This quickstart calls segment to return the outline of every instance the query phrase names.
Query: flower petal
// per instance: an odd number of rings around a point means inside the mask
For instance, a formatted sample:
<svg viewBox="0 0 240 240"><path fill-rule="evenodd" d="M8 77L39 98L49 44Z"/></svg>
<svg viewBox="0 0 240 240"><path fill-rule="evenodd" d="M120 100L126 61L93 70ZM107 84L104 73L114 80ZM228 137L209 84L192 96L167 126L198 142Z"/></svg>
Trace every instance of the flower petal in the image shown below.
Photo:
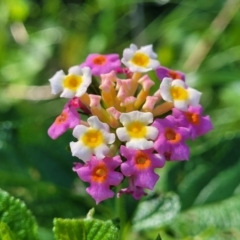
<svg viewBox="0 0 240 240"><path fill-rule="evenodd" d="M63 89L62 83L66 75L64 74L63 70L61 70L57 72L56 73L53 77L49 79L51 85L52 93L52 94L56 94L60 93Z"/></svg>
<svg viewBox="0 0 240 240"><path fill-rule="evenodd" d="M117 137L118 135L119 140L125 142L130 140L130 138L125 128L123 127L121 127L116 130Z"/></svg>
<svg viewBox="0 0 240 240"><path fill-rule="evenodd" d="M143 150L148 149L153 147L153 142L151 141L149 141L143 138L139 139L134 138L130 138L132 139L126 143L126 145L128 148L137 149Z"/></svg>
<svg viewBox="0 0 240 240"><path fill-rule="evenodd" d="M70 142L70 146L72 154L72 156L76 156L77 157L85 162L89 160L92 154L92 153L91 149L90 149L80 142L79 141L77 142Z"/></svg>
<svg viewBox="0 0 240 240"><path fill-rule="evenodd" d="M161 83L160 86L160 93L163 99L164 100L168 102L172 102L173 101L172 97L170 93L170 86L171 88L172 79L170 78L164 78Z"/></svg>
<svg viewBox="0 0 240 240"><path fill-rule="evenodd" d="M78 139L80 139L80 138L87 130L89 128L83 125L78 125L74 128L73 132L73 136Z"/></svg>

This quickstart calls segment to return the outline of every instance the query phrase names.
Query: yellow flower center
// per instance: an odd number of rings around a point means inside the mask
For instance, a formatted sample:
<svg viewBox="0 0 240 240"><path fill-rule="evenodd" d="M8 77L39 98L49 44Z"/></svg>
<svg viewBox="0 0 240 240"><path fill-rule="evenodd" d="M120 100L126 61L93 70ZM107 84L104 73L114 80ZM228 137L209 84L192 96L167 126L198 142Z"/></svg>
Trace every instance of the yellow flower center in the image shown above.
<svg viewBox="0 0 240 240"><path fill-rule="evenodd" d="M142 53L136 53L131 60L133 64L143 67L145 67L149 64L149 60L150 60L148 56Z"/></svg>
<svg viewBox="0 0 240 240"><path fill-rule="evenodd" d="M70 76L66 76L63 82L64 88L67 88L71 90L76 91L79 86L80 86L82 82L82 78L81 76L73 75L68 75Z"/></svg>
<svg viewBox="0 0 240 240"><path fill-rule="evenodd" d="M188 93L186 89L182 87L176 86L172 86L170 89L170 93L173 99L178 100L187 100L188 98Z"/></svg>
<svg viewBox="0 0 240 240"><path fill-rule="evenodd" d="M133 138L142 138L146 136L146 132L147 132L146 126L142 123L138 121L136 121L131 123L130 123L126 128L128 132L129 135Z"/></svg>
<svg viewBox="0 0 240 240"><path fill-rule="evenodd" d="M91 148L95 148L102 144L104 140L102 132L99 130L93 129L88 130L82 137L82 140L85 145Z"/></svg>

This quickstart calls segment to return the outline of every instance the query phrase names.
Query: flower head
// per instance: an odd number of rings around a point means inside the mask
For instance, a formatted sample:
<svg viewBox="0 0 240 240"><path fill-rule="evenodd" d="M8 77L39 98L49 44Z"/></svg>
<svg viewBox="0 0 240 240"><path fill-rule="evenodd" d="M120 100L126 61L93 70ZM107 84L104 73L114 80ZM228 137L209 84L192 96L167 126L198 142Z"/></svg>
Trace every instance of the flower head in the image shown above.
<svg viewBox="0 0 240 240"><path fill-rule="evenodd" d="M113 133L109 133L109 127L106 123L102 123L96 116L91 116L87 121L90 126L91 127L88 127L81 125L76 126L73 131L73 136L77 138L79 140L76 142L71 142L70 145L71 151L73 156L75 156L81 159L85 162L87 161L91 158L92 154L96 155L96 158L100 160L104 158L108 152L109 150L108 144L112 144L115 140L115 136Z"/></svg>
<svg viewBox="0 0 240 240"><path fill-rule="evenodd" d="M194 106L198 105L201 95L201 93L194 89L187 87L185 83L183 81L179 80L173 80L170 78L164 78L160 86L160 93L163 99L168 102L173 102L175 108L185 111L188 109L188 106Z"/></svg>
<svg viewBox="0 0 240 240"><path fill-rule="evenodd" d="M80 124L80 117L75 108L71 107L66 107L68 108L64 108L62 112L55 120L48 130L48 134L52 139L56 139L70 128L73 128L79 124Z"/></svg>
<svg viewBox="0 0 240 240"><path fill-rule="evenodd" d="M180 126L188 128L190 132L192 139L196 139L195 138L205 134L214 128L212 124L209 116L202 116L202 107L199 105L195 107L190 106L187 111L184 112L177 109L173 109L173 115L177 120Z"/></svg>
<svg viewBox="0 0 240 240"><path fill-rule="evenodd" d="M171 116L168 116L164 119L156 119L153 124L153 126L154 126L158 129L159 133L158 137L154 143L154 148L159 154L164 155L167 160L187 160L189 156L189 150L188 146L184 143L190 136L189 137L190 134L188 129L183 127L178 127L177 122L175 118Z"/></svg>
<svg viewBox="0 0 240 240"><path fill-rule="evenodd" d="M51 85L52 91L53 94L57 94L61 92L62 92L60 96L60 97L67 98L73 98L74 96L81 97L86 91L88 87L91 83L91 73L90 68L87 67L81 68L78 66L73 66L75 67L71 67L68 71L68 75L65 75L63 71L61 70L59 71L49 80Z"/></svg>
<svg viewBox="0 0 240 240"><path fill-rule="evenodd" d="M158 60L156 60L157 58L156 52L155 54L152 49L152 45L143 46L139 50L136 45L132 44L131 43L130 48L126 48L123 53L122 63L129 68L131 72L147 72L151 70L156 69L160 64Z"/></svg>
<svg viewBox="0 0 240 240"><path fill-rule="evenodd" d="M113 70L118 69L120 68L121 64L121 62L118 54L109 54L105 55L97 54L89 54L85 62L81 64L81 67L89 67L91 70L93 75L98 75L108 73Z"/></svg>
<svg viewBox="0 0 240 240"><path fill-rule="evenodd" d="M153 114L149 112L145 112L134 111L127 113L122 113L120 117L120 121L123 125L124 126L119 128L115 131L119 139L124 142L127 142L126 145L128 148L139 149L143 150L146 149L153 147L153 142L148 140L155 140L158 134L158 130L154 127L152 126L148 126L148 124L152 123L153 119Z"/></svg>
<svg viewBox="0 0 240 240"><path fill-rule="evenodd" d="M202 116L202 109L199 103L201 93L187 86L184 73L161 67L151 44L139 48L132 43L129 48L124 49L121 61L118 54L90 54L80 66L75 66L69 69L68 76L62 70L58 71L50 80L53 95L60 93L62 97L69 98L62 113L48 130L49 136L55 139L69 128L73 128L73 136L78 140L70 142L71 154L79 158L85 163L77 163L74 168L82 180L91 184L86 190L95 200L97 204L106 199L113 197L114 193L112 189L121 183L123 179L128 178L129 186L120 190L117 194L118 198L121 194L130 194L137 200L146 195L145 189L152 190L159 178L154 169L163 167L166 160L187 160L189 156L189 148L184 142L188 139L202 135L212 129L212 125L209 116ZM150 70L156 71L157 76L162 80L158 89L154 88L155 82L151 79ZM78 113L90 117L85 121L79 118ZM94 77L94 84L89 88L92 73ZM121 67L121 62L125 65ZM118 138L115 142L116 134Z"/></svg>
<svg viewBox="0 0 240 240"><path fill-rule="evenodd" d="M121 160L119 156L116 156L112 158L106 157L100 161L93 155L88 162L84 165L80 164L75 164L73 170L77 172L78 176L84 181L90 183L90 186L86 190L95 200L97 204L102 201L106 199L114 197L114 191L110 190L110 186L116 186L120 184L123 179L123 175L120 173L114 170L121 164Z"/></svg>
<svg viewBox="0 0 240 240"><path fill-rule="evenodd" d="M125 146L121 146L120 150L120 154L126 158L127 160L126 162L122 163L121 167L121 171L123 175L127 177L134 176L135 180L135 185L139 187L151 189L151 191L154 187L159 177L154 171L155 168L159 168L163 167L165 162L163 157L162 157L158 154L153 154L153 149L141 150L137 150L126 148Z"/></svg>
<svg viewBox="0 0 240 240"><path fill-rule="evenodd" d="M179 71L172 70L168 68L160 66L156 69L156 74L158 78L162 80L162 79L167 78L171 78L172 80L176 80L176 79L185 81L185 74Z"/></svg>

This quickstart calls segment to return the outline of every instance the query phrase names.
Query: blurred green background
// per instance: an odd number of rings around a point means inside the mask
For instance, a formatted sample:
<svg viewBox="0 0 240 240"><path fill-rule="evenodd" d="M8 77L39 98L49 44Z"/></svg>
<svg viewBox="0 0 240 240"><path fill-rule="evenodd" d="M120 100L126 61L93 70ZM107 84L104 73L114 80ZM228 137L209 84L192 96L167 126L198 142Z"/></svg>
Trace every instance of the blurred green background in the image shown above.
<svg viewBox="0 0 240 240"><path fill-rule="evenodd" d="M48 79L59 69L65 70L84 61L88 53L117 53L122 55L123 49L134 43L140 46L152 43L162 65L174 69L186 72L188 84L203 93L201 103L204 107L206 115L210 115L215 129L207 135L189 143L191 150L190 162L167 163L166 167L160 171L161 179L156 187L158 193L173 191L179 195L183 213L196 209L214 206L239 197L240 191L240 159L239 155L240 137L240 37L240 0L204 0L200 1L184 0L175 1L163 0L148 1L130 0L88 0L82 1L72 0L0 0L0 7L0 187L14 195L24 200L35 216L40 226L39 232L42 239L52 240L52 219L56 217L69 218L84 216L91 207L95 206L94 201L85 194L85 186L72 171L73 162L78 160L67 151L66 146L73 138L70 131L55 141L48 137L47 130L62 109L65 101L51 95ZM233 217L228 214L230 210L224 209L222 223L214 222L219 239L240 239L240 223L230 221ZM173 228L162 226L159 231L164 235L164 239L196 239L190 236L204 236L207 227L203 225L195 230L182 227ZM104 219L116 217L112 212L114 201L109 200L95 208L97 217ZM126 239L154 239L153 231L142 232L129 230ZM127 217L131 219L135 203L130 197L125 197ZM240 214L240 204L232 208L236 214ZM196 219L197 223L202 220L196 214L194 219L190 219L189 225ZM203 237L199 239L211 239Z"/></svg>

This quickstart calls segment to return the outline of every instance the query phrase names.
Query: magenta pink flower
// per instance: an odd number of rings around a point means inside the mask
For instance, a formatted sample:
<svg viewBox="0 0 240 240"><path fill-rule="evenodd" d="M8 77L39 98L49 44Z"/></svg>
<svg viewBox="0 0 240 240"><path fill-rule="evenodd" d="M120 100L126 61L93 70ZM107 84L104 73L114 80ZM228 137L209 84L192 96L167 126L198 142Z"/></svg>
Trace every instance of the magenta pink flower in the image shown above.
<svg viewBox="0 0 240 240"><path fill-rule="evenodd" d="M185 74L179 71L172 70L165 67L159 66L156 70L156 74L159 79L161 80L166 77L168 78L172 78L173 80L178 79L185 81Z"/></svg>
<svg viewBox="0 0 240 240"><path fill-rule="evenodd" d="M129 180L129 186L127 188L121 189L117 195L118 199L122 194L128 194L132 195L133 198L137 200L140 200L142 196L144 196L148 194L146 193L145 193L143 188L135 185L135 179L134 177L130 177Z"/></svg>
<svg viewBox="0 0 240 240"><path fill-rule="evenodd" d="M64 108L73 108L80 109L84 112L82 113L89 114L92 112L88 109L90 108L88 108L81 102L79 97L74 97L68 101L65 105Z"/></svg>
<svg viewBox="0 0 240 240"><path fill-rule="evenodd" d="M140 150L136 150L128 148L124 147L126 146L121 146L120 150L120 154L125 157L127 161L121 164L121 170L124 176L129 177L133 176L135 180L135 185L139 187L151 189L151 191L154 187L159 177L154 171L155 168L159 168L163 167L165 162L163 158L158 154L153 154L153 149Z"/></svg>
<svg viewBox="0 0 240 240"><path fill-rule="evenodd" d="M81 64L81 67L85 67L86 66L90 68L93 75L98 75L108 73L112 71L112 70L119 69L121 65L121 62L118 54L109 54L105 55L97 54L89 54L85 62Z"/></svg>
<svg viewBox="0 0 240 240"><path fill-rule="evenodd" d="M191 138L194 139L200 136L205 134L214 128L213 127L213 126L209 116L202 116L203 108L199 105L195 107L191 106L188 109L188 111L184 112L177 109L173 108L172 113L173 111L173 115L177 120L180 126L188 128L190 130Z"/></svg>
<svg viewBox="0 0 240 240"><path fill-rule="evenodd" d="M128 68L124 68L118 67L120 68L115 69L115 72L118 74L125 74L127 78L131 78L133 75L133 74Z"/></svg>
<svg viewBox="0 0 240 240"><path fill-rule="evenodd" d="M90 183L90 186L86 190L92 197L96 202L96 204L106 199L114 197L114 192L110 188L110 186L116 186L120 184L123 179L123 175L115 170L122 162L119 156L116 156L112 158L106 157L102 160L98 160L95 156L92 156L90 160L84 165L78 163L74 166L73 170L77 172L78 176L84 181Z"/></svg>
<svg viewBox="0 0 240 240"><path fill-rule="evenodd" d="M71 107L65 107L62 112L55 120L48 130L48 134L52 139L56 139L70 128L73 128L79 124L80 124L80 116L75 108Z"/></svg>
<svg viewBox="0 0 240 240"><path fill-rule="evenodd" d="M189 130L187 128L183 127L178 127L178 124L176 120L173 116L168 116L164 119L156 119L152 125L158 129L159 133L158 137L154 143L154 149L160 154L164 155L167 160L187 160L189 157L189 150L188 146L184 143L190 136Z"/></svg>

